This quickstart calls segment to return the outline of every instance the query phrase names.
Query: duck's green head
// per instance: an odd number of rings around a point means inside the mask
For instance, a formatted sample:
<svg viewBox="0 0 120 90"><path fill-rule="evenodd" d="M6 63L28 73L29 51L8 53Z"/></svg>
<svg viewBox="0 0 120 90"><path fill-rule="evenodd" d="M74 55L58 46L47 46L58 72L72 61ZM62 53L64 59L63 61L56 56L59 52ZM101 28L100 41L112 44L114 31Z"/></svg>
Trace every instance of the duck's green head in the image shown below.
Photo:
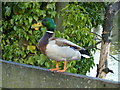
<svg viewBox="0 0 120 90"><path fill-rule="evenodd" d="M44 18L42 21L42 25L46 27L49 31L54 31L55 27L55 25L54 21L50 18Z"/></svg>
<svg viewBox="0 0 120 90"><path fill-rule="evenodd" d="M54 31L56 25L55 25L54 21L50 18L44 18L40 23L34 24L31 26L34 28L38 28L42 26L45 26L46 27L48 31Z"/></svg>

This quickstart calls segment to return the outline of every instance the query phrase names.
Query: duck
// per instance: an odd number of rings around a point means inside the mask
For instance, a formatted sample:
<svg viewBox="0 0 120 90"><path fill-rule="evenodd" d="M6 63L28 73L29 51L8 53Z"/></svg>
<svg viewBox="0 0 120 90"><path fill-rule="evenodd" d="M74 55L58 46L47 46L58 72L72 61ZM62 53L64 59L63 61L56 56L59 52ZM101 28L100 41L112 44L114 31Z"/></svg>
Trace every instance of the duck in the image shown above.
<svg viewBox="0 0 120 90"><path fill-rule="evenodd" d="M70 41L66 39L54 37L54 31L56 26L54 22L51 18L45 18L40 22L35 24L34 23L32 27L34 28L38 28L43 26L47 28L47 31L45 33L38 42L38 48L41 52L43 54L49 58L56 61L56 68L50 69L49 69L52 73L53 71L60 72L65 72L67 69L67 61L74 60L80 60L82 58L90 58L90 56L88 52L86 51L87 50ZM62 70L60 70L59 66L59 62L62 61L64 61L64 66Z"/></svg>

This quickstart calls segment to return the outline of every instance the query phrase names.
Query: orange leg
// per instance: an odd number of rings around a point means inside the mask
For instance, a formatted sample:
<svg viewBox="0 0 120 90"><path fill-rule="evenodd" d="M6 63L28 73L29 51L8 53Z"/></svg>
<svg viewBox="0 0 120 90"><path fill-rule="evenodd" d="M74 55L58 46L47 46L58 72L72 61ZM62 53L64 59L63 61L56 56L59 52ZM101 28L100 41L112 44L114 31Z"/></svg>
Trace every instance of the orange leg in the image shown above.
<svg viewBox="0 0 120 90"><path fill-rule="evenodd" d="M57 70L57 72L65 72L67 68L66 67L67 62L66 64L67 61L64 61L64 69L62 70Z"/></svg>
<svg viewBox="0 0 120 90"><path fill-rule="evenodd" d="M52 69L48 69L51 71L54 71L59 69L58 62L60 61L56 61L56 68Z"/></svg>

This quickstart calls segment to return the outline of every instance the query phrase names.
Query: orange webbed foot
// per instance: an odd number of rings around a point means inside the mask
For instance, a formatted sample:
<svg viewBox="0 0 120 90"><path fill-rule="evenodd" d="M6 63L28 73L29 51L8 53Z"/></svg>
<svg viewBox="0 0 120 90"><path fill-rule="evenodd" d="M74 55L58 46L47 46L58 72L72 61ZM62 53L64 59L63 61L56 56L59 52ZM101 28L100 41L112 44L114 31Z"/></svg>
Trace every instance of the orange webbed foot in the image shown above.
<svg viewBox="0 0 120 90"><path fill-rule="evenodd" d="M56 61L56 68L52 69L48 69L53 72L54 71L61 72L65 72L67 68L66 67L66 61L64 61L64 69L63 70L59 70L58 62L60 61Z"/></svg>
<svg viewBox="0 0 120 90"><path fill-rule="evenodd" d="M62 70L57 70L57 72L65 72L67 68L66 67L66 61L64 61L64 69Z"/></svg>
<svg viewBox="0 0 120 90"><path fill-rule="evenodd" d="M56 61L56 68L52 69L48 69L53 72L54 71L59 70L58 61Z"/></svg>
<svg viewBox="0 0 120 90"><path fill-rule="evenodd" d="M61 70L57 70L57 72L65 72L67 70L65 69Z"/></svg>
<svg viewBox="0 0 120 90"><path fill-rule="evenodd" d="M59 68L56 68L52 69L48 69L53 72L54 71L59 70Z"/></svg>

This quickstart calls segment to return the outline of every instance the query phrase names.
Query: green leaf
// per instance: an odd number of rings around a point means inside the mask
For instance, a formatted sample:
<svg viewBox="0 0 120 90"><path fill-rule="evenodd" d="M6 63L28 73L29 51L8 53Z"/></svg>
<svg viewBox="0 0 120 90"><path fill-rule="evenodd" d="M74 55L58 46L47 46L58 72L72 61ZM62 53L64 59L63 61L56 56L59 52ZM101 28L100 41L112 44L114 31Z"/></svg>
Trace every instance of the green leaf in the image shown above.
<svg viewBox="0 0 120 90"><path fill-rule="evenodd" d="M33 54L34 52L34 51L36 48L36 46L32 45L28 45L27 48L27 50L30 50Z"/></svg>
<svg viewBox="0 0 120 90"><path fill-rule="evenodd" d="M65 10L71 5L69 4L67 5L65 6L67 7L62 8L62 10L61 11Z"/></svg>
<svg viewBox="0 0 120 90"><path fill-rule="evenodd" d="M10 16L11 12L11 8L7 6L6 8L5 6L6 11L5 14L6 16Z"/></svg>
<svg viewBox="0 0 120 90"><path fill-rule="evenodd" d="M16 30L17 30L17 26L14 26L13 29Z"/></svg>
<svg viewBox="0 0 120 90"><path fill-rule="evenodd" d="M37 22L38 18L35 14L33 17Z"/></svg>
<svg viewBox="0 0 120 90"><path fill-rule="evenodd" d="M47 4L47 9L54 9L55 5L54 3L50 3L52 4Z"/></svg>
<svg viewBox="0 0 120 90"><path fill-rule="evenodd" d="M10 22L12 24L14 24L14 19L11 19Z"/></svg>
<svg viewBox="0 0 120 90"><path fill-rule="evenodd" d="M32 23L33 18L31 16L27 18L29 19L29 23Z"/></svg>
<svg viewBox="0 0 120 90"><path fill-rule="evenodd" d="M45 65L48 69L50 67L50 63L49 62L45 62Z"/></svg>

